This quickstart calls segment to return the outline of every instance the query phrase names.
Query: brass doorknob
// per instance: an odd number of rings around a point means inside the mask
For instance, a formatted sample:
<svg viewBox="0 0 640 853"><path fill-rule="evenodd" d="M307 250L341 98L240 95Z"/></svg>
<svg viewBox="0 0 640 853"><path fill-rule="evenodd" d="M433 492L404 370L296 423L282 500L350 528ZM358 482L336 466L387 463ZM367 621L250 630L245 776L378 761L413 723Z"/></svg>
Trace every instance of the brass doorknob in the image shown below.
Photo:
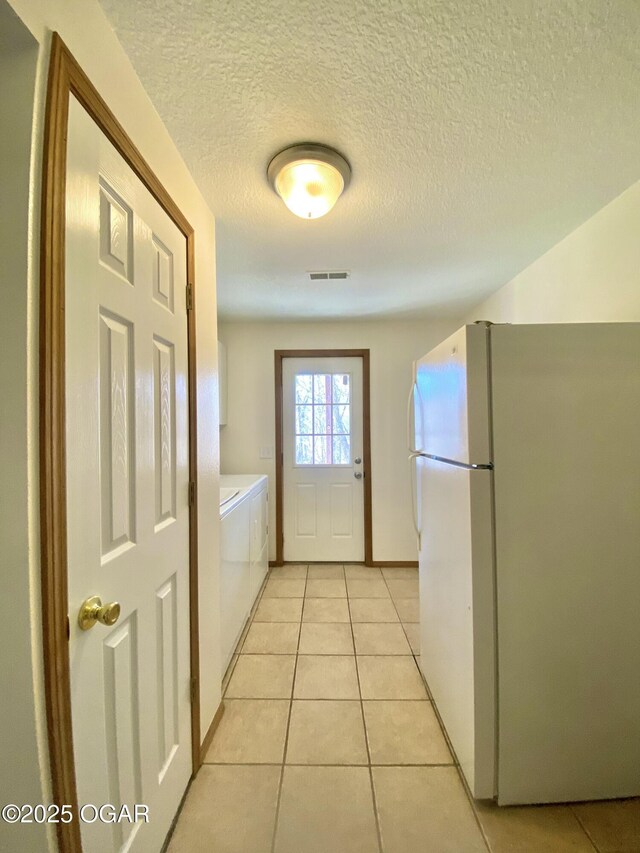
<svg viewBox="0 0 640 853"><path fill-rule="evenodd" d="M80 628L85 631L90 629L98 622L107 626L111 626L115 624L120 616L121 608L119 602L112 602L103 606L99 596L92 596L84 601L80 608L78 616L78 623Z"/></svg>

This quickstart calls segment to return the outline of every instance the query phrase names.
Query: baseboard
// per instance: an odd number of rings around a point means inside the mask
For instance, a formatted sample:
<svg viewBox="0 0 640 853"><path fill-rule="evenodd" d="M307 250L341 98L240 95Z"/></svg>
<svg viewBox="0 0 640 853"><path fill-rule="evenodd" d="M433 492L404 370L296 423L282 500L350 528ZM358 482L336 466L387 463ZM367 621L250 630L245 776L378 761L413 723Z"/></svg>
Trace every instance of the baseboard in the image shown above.
<svg viewBox="0 0 640 853"><path fill-rule="evenodd" d="M217 729L223 716L225 708L224 706L224 702L221 702L216 712L209 728L200 748L200 765L203 763Z"/></svg>
<svg viewBox="0 0 640 853"><path fill-rule="evenodd" d="M395 568L418 568L419 564L418 561L371 561L368 563L360 562L350 562L349 565L365 565L382 568L386 567ZM269 567L279 567L287 564L288 561L279 562L269 560ZM293 564L297 564L295 561Z"/></svg>

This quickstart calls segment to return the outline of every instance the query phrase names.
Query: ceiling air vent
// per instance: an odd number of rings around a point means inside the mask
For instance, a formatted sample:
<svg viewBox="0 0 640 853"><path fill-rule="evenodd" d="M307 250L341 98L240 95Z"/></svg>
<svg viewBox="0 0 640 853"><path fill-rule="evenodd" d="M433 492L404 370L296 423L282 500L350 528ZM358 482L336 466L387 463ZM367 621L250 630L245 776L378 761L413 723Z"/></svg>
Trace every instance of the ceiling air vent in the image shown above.
<svg viewBox="0 0 640 853"><path fill-rule="evenodd" d="M308 272L308 276L311 281L328 280L343 280L349 278L350 274L349 271L315 271L313 272Z"/></svg>

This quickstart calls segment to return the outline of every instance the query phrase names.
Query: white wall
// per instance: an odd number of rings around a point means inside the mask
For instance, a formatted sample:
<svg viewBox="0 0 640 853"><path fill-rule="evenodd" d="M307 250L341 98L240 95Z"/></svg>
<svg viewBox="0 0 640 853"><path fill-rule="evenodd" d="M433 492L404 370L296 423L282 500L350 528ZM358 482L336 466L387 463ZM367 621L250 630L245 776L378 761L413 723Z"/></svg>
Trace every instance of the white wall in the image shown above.
<svg viewBox="0 0 640 853"><path fill-rule="evenodd" d="M400 322L303 323L221 323L218 334L227 347L228 377L228 423L220 429L222 473L255 473L268 475L270 492L270 559L275 559L275 462L258 458L261 446L275 447L274 349L350 348L369 348L371 352L371 407L373 558L380 561L413 561L417 559L416 543L411 518L410 482L407 455L406 420L407 401L412 375L412 362L424 354L456 328L458 323L421 321Z"/></svg>
<svg viewBox="0 0 640 853"><path fill-rule="evenodd" d="M610 203L472 311L468 320L480 318L498 322L529 323L561 322L640 321L640 181Z"/></svg>
<svg viewBox="0 0 640 853"><path fill-rule="evenodd" d="M196 259L198 455L199 477L199 553L201 628L201 712L203 736L220 702L219 621L217 617L219 544L218 487L217 370L214 219L115 36L97 0L10 0L11 5L39 44L29 202L28 277L22 276L22 303L9 320L20 324L20 311L26 312L28 344L23 374L16 372L10 404L27 411L28 468L29 474L27 513L29 529L29 560L18 568L29 575L29 607L23 611L22 626L28 626L31 636L30 651L34 694L16 693L11 684L2 694L17 708L23 707L26 716L36 714L39 733L40 769L27 760L23 764L38 785L41 798L48 799L49 771L45 730L40 625L40 594L38 541L39 512L38 499L38 292L40 181L45 98L51 30L58 32L168 191L194 227ZM13 654L4 645L1 654ZM20 334L24 340L24 323Z"/></svg>
<svg viewBox="0 0 640 853"><path fill-rule="evenodd" d="M0 103L3 118L0 127L0 254L2 258L3 328L2 358L0 362L0 397L3 401L0 426L0 536L3 586L0 598L0 681L3 697L0 732L0 760L5 771L0 775L0 800L1 804L38 802L42 796L38 769L39 763L31 652L28 503L28 406L24 390L27 378L27 302L29 207L28 199L33 104L38 52L37 43L4 2L0 0ZM0 850L37 850L46 845L45 829L34 824L16 827L0 823Z"/></svg>

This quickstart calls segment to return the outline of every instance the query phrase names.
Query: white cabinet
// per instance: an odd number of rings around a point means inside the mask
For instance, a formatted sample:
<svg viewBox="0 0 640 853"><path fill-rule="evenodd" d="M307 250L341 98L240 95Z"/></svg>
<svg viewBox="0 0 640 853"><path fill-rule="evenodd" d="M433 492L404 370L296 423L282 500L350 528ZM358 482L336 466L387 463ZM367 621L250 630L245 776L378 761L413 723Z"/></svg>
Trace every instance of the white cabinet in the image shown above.
<svg viewBox="0 0 640 853"><path fill-rule="evenodd" d="M265 475L223 475L220 482L222 488L237 490L237 494L220 508L221 524L220 601L221 646L223 673L226 669L268 570L268 481Z"/></svg>
<svg viewBox="0 0 640 853"><path fill-rule="evenodd" d="M228 392L227 375L227 349L225 344L220 341L217 342L218 350L218 360L219 416L219 426L227 425Z"/></svg>
<svg viewBox="0 0 640 853"><path fill-rule="evenodd" d="M250 547L249 534L251 503L246 497L224 511L221 520L220 602L220 624L223 670L226 670L251 608L250 591Z"/></svg>

